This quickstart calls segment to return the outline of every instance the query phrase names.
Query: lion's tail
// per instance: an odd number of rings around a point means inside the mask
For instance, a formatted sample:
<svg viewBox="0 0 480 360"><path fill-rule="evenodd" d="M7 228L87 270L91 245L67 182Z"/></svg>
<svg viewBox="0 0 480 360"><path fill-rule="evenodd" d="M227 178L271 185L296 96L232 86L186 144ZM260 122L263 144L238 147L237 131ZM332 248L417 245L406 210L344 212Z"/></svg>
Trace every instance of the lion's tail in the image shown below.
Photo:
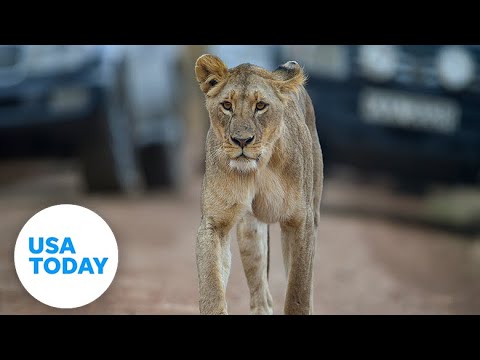
<svg viewBox="0 0 480 360"><path fill-rule="evenodd" d="M270 226L268 223L267 228L267 282L269 278L270 258Z"/></svg>

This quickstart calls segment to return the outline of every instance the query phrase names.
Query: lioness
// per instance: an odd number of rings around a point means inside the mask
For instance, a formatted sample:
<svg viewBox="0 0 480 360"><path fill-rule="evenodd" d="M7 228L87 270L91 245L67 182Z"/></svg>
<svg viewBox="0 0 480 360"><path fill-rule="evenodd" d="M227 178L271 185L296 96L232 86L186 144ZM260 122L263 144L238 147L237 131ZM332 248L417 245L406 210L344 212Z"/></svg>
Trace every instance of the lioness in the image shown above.
<svg viewBox="0 0 480 360"><path fill-rule="evenodd" d="M237 235L242 261L250 291L250 306L252 314L273 314L272 299L268 285L269 250L268 237L268 224L279 222L281 227L283 256L288 282L284 310L285 314L312 314L313 290L312 271L323 181L323 160L316 128L314 110L310 97L304 87L306 76L297 62L289 61L272 72L251 64L243 64L230 69L216 56L206 54L197 59L195 67L196 78L206 97L206 106L211 121L206 141L206 165L202 193L202 215L196 243L196 253L199 283L199 308L201 314L227 314L227 305L225 297L231 262L229 232L237 223Z"/></svg>

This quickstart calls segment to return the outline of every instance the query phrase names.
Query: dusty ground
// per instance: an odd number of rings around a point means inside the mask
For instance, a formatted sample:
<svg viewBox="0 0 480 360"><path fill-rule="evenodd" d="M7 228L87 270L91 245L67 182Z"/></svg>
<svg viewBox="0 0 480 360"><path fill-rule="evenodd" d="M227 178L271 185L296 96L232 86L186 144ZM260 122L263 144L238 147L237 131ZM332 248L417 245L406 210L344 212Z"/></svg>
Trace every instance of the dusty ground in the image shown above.
<svg viewBox="0 0 480 360"><path fill-rule="evenodd" d="M59 167L57 163L31 164L1 164L0 176L0 314L197 314L197 283L194 250L196 231L199 224L199 204L200 176L191 177L186 193L181 197L160 193L125 198L110 196L86 196L80 190L79 177L70 164ZM361 185L332 180L326 184L324 202L315 261L315 314L480 314L480 249L478 236L463 235L411 224L383 217L381 208L373 215L340 210L362 194L364 203L383 204L394 209L414 209L420 207L418 200L376 192ZM73 203L85 206L98 213L108 222L116 236L119 248L119 265L117 274L111 286L98 300L82 308L67 311L51 308L38 302L25 291L17 278L13 263L13 251L16 237L22 226L33 214L47 206L60 203ZM248 313L249 304L248 291L239 256L237 244L232 242L233 257L232 272L227 294L231 314ZM278 226L272 226L271 274L270 281L275 313L282 314L285 280L280 247Z"/></svg>

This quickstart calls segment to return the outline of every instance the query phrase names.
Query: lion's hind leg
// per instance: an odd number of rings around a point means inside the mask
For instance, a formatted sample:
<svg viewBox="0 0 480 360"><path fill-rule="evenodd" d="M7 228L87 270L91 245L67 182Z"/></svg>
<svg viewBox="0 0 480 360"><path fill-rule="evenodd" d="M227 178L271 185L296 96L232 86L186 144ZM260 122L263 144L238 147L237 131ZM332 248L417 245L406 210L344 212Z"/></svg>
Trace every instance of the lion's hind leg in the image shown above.
<svg viewBox="0 0 480 360"><path fill-rule="evenodd" d="M237 237L242 261L250 292L250 304L251 314L273 314L272 298L269 290L267 273L268 265L268 225L257 220L251 213L247 213L239 222L237 226Z"/></svg>

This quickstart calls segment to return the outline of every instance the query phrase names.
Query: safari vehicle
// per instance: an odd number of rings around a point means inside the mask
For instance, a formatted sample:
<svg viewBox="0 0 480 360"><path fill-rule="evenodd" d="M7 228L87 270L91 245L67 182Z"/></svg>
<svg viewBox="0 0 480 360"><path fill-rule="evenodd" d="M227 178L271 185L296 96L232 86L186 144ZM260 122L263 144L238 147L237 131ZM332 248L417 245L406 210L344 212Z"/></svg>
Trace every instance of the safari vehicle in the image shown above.
<svg viewBox="0 0 480 360"><path fill-rule="evenodd" d="M324 45L320 46L282 46L280 56L282 60L295 59L302 63L309 75L308 88L315 106L318 131L324 154L327 176L329 164L349 164L365 171L385 172L393 175L401 183L422 187L434 182L453 183L478 183L480 167L480 46L402 45L362 45L356 46Z"/></svg>
<svg viewBox="0 0 480 360"><path fill-rule="evenodd" d="M178 52L171 47L152 46L82 45L0 45L0 153L1 157L63 156L74 157L80 161L85 186L88 191L104 191L131 192L142 182L151 187L162 185L175 186L178 175L177 159L172 148L177 148L181 138L180 122L173 106L177 91L171 78L176 76Z"/></svg>

